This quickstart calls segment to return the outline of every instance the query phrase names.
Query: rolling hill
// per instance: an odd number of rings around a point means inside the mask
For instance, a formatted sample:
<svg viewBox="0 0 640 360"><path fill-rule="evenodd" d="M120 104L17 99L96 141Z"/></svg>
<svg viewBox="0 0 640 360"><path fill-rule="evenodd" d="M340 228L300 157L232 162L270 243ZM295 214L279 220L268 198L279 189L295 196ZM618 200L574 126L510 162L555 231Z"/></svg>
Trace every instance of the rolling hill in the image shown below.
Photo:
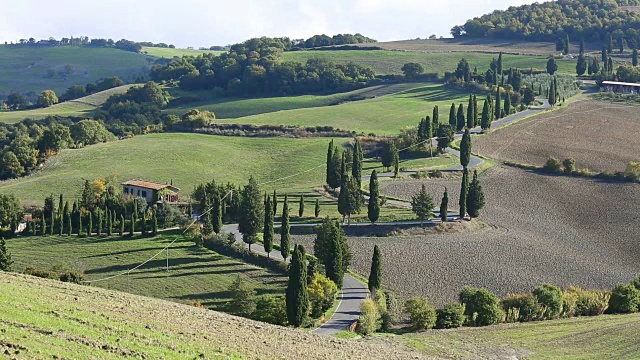
<svg viewBox="0 0 640 360"><path fill-rule="evenodd" d="M132 82L139 76L148 76L149 69L155 58L136 53L110 48L74 47L69 46L57 47L39 47L0 45L0 76L3 80L0 84L0 98L5 98L10 92L18 92L34 98L43 90L51 89L60 94L72 85L80 84L84 85L102 78L117 76L126 82ZM72 65L72 72L66 76L62 74L66 65ZM48 74L50 70L54 71L52 77Z"/></svg>

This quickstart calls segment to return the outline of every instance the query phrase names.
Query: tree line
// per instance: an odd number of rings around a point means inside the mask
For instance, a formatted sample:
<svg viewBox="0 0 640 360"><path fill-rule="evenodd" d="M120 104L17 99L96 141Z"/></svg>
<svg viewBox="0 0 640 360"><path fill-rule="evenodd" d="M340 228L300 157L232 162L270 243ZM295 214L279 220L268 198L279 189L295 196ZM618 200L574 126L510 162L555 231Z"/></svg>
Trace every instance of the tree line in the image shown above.
<svg viewBox="0 0 640 360"><path fill-rule="evenodd" d="M20 39L16 44L5 42L5 45L16 46L37 46L41 47L54 46L80 46L93 47L114 48L137 53L140 52L143 46L149 47L168 48L175 48L175 46L171 44L146 42L137 42L125 39L114 41L113 39L95 38L91 39L86 36L81 36L77 37L64 37L59 40L52 37L47 39L37 40L33 37Z"/></svg>

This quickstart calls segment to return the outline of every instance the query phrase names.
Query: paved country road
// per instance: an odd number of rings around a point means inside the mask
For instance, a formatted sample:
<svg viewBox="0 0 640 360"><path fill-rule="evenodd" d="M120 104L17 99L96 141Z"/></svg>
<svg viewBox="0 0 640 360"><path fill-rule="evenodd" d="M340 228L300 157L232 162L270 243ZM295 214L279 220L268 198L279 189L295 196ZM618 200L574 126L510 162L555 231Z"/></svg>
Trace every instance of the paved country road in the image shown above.
<svg viewBox="0 0 640 360"><path fill-rule="evenodd" d="M339 304L331 319L315 330L314 333L328 335L333 335L345 330L352 324L357 321L360 314L360 304L370 295L367 286L349 274L346 274L339 298ZM493 122L491 128L495 129L547 110L550 106L546 102L543 106L518 113ZM223 231L235 234L236 242L248 248L248 244L244 243L237 224L223 225ZM375 224L382 226L421 225L422 221L400 221L396 222L380 222ZM412 207L408 202L396 200L387 200L388 204L401 207ZM482 159L472 155L470 161L469 168L477 167L483 163ZM320 223L293 223L290 227L314 227ZM267 255L260 243L251 247L253 252ZM439 211L433 211L438 216L434 219L425 221L424 224L434 224L440 222ZM462 166L458 165L439 170L444 171L462 171ZM459 214L450 211L447 216L449 221L459 219ZM283 259L279 251L272 251L270 257L283 261ZM349 226L365 227L373 225L369 223L353 223ZM446 151L459 158L459 151L452 149ZM379 173L378 177L393 177L393 173ZM404 171L401 175L410 175L416 173L415 171ZM370 175L362 177L362 181L369 181ZM471 131L478 134L481 129L475 128ZM462 133L455 134L455 138L462 138Z"/></svg>

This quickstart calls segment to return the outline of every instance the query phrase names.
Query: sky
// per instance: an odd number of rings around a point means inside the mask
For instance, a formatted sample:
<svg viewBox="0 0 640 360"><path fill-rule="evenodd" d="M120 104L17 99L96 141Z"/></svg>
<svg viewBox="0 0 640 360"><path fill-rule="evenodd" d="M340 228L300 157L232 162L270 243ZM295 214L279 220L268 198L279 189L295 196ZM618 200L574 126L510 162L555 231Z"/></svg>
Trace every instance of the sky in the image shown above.
<svg viewBox="0 0 640 360"><path fill-rule="evenodd" d="M135 41L164 42L182 48L234 44L253 37L268 36L272 37L287 36L293 39L309 37L316 34L358 33L383 41L425 38L432 34L447 37L452 26L462 24L468 19L496 10L532 2L524 0L303 0L185 0L176 1L156 0L58 0L54 1L32 0L0 0L0 42L16 42L20 39L32 37L39 39L86 36L93 38L110 38L117 40L124 38Z"/></svg>

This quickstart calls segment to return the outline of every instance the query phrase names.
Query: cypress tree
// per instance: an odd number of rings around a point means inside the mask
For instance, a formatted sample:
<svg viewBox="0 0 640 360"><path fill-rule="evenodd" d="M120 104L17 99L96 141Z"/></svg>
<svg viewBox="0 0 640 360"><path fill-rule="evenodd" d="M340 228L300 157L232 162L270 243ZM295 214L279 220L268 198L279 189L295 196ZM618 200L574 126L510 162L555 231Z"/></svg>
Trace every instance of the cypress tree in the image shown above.
<svg viewBox="0 0 640 360"><path fill-rule="evenodd" d="M624 36L621 34L619 34L617 38L617 43L620 55L621 54L624 52Z"/></svg>
<svg viewBox="0 0 640 360"><path fill-rule="evenodd" d="M468 173L468 169L465 167L463 171L463 175L461 183L461 187L459 204L460 208L460 218L463 220L466 215L467 211L467 201L469 184Z"/></svg>
<svg viewBox="0 0 640 360"><path fill-rule="evenodd" d="M399 151L396 146L394 142L392 142L391 145L391 150L393 154L393 161L394 177L397 178L399 174ZM358 188L357 190L359 194L360 189Z"/></svg>
<svg viewBox="0 0 640 360"><path fill-rule="evenodd" d="M474 116L473 118L474 112L474 108L473 97L471 94L469 97L467 112L466 127L470 129L474 128Z"/></svg>
<svg viewBox="0 0 640 360"><path fill-rule="evenodd" d="M188 208L188 216L190 220L193 219L193 207L191 201L189 201Z"/></svg>
<svg viewBox="0 0 640 360"><path fill-rule="evenodd" d="M71 236L73 231L72 217L71 214L67 214L66 216L67 222L67 236Z"/></svg>
<svg viewBox="0 0 640 360"><path fill-rule="evenodd" d="M58 209L58 213L57 216L60 221L61 227L63 223L64 205L63 198L63 194L60 194L59 197L59 201L57 211ZM61 230L60 235L62 235L62 231Z"/></svg>
<svg viewBox="0 0 640 360"><path fill-rule="evenodd" d="M587 61L584 54L580 54L577 61L576 66L576 72L578 76L580 76L584 75L587 70L588 64L587 66Z"/></svg>
<svg viewBox="0 0 640 360"><path fill-rule="evenodd" d="M471 218L478 218L480 210L484 207L485 203L484 194L481 186L477 176L477 171L474 171L473 179L469 187L467 202L467 210Z"/></svg>
<svg viewBox="0 0 640 360"><path fill-rule="evenodd" d="M143 214L141 218L141 236L145 237L146 235L147 237L147 223L146 214Z"/></svg>
<svg viewBox="0 0 640 360"><path fill-rule="evenodd" d="M324 265L326 276L336 284L338 288L342 288L343 282L343 277L350 263L350 251L342 229L340 227L337 221L326 218L323 222L317 229L317 235L314 244L314 252L319 261Z"/></svg>
<svg viewBox="0 0 640 360"><path fill-rule="evenodd" d="M635 67L639 66L638 65L638 51L637 49L633 49L632 56L632 65Z"/></svg>
<svg viewBox="0 0 640 360"><path fill-rule="evenodd" d="M286 299L287 317L289 324L299 328L305 323L310 306L307 289L307 272L306 255L302 245L298 245L294 250L289 270L289 277L286 292Z"/></svg>
<svg viewBox="0 0 640 360"><path fill-rule="evenodd" d="M354 152L352 168L352 177L357 180L358 184L362 183L361 182L362 176L362 162L364 157L362 148L361 144L356 137L354 148Z"/></svg>
<svg viewBox="0 0 640 360"><path fill-rule="evenodd" d="M449 124L454 128L458 127L457 126L456 107L454 103L453 102L450 109L449 120Z"/></svg>
<svg viewBox="0 0 640 360"><path fill-rule="evenodd" d="M606 45L603 45L601 53L601 58L602 62L606 64L608 57L607 52L608 54Z"/></svg>
<svg viewBox="0 0 640 360"><path fill-rule="evenodd" d="M344 177L341 185L339 194L338 199L338 211L342 216L342 222L344 223L346 216L349 215L349 201L350 195L349 193L350 189L348 185L349 180L348 177Z"/></svg>
<svg viewBox="0 0 640 360"><path fill-rule="evenodd" d="M314 212L315 218L318 218L320 214L320 204L319 199L316 199L315 203L315 207Z"/></svg>
<svg viewBox="0 0 640 360"><path fill-rule="evenodd" d="M497 66L497 72L499 75L503 75L503 56L502 52L500 52L498 57Z"/></svg>
<svg viewBox="0 0 640 360"><path fill-rule="evenodd" d="M374 249L371 266L370 274L368 280L368 287L372 294L375 290L379 290L382 286L382 256L378 246L374 244Z"/></svg>
<svg viewBox="0 0 640 360"><path fill-rule="evenodd" d="M99 209L96 211L97 217L97 235L98 237L102 235L102 220L103 218L102 213Z"/></svg>
<svg viewBox="0 0 640 360"><path fill-rule="evenodd" d="M380 212L379 193L379 189L377 173L374 169L370 177L369 192L369 196L368 209L367 216L373 225L379 218Z"/></svg>
<svg viewBox="0 0 640 360"><path fill-rule="evenodd" d="M442 222L447 222L448 212L448 192L446 187L442 198L440 208L440 217Z"/></svg>
<svg viewBox="0 0 640 360"><path fill-rule="evenodd" d="M281 226L280 233L280 251L282 256L285 261L289 257L291 244L290 235L289 211L288 204L288 197L286 193L285 195L283 205Z"/></svg>
<svg viewBox="0 0 640 360"><path fill-rule="evenodd" d="M155 208L152 213L152 235L155 236L158 234L158 227L157 214Z"/></svg>
<svg viewBox="0 0 640 360"><path fill-rule="evenodd" d="M496 120L501 118L502 107L501 100L501 94L499 89L497 89L496 94L495 104L494 109L494 119L496 119Z"/></svg>
<svg viewBox="0 0 640 360"><path fill-rule="evenodd" d="M330 182L328 182L329 187L335 189L340 186L341 178L342 175L341 170L341 155L338 147L334 147L331 163L331 175L329 178Z"/></svg>
<svg viewBox="0 0 640 360"><path fill-rule="evenodd" d="M334 140L333 142L333 138L329 143L327 154L326 167L326 183L330 185L330 184L334 183L332 177L334 172L333 169L335 165L332 160L333 160ZM274 193L274 197L275 199L275 195Z"/></svg>
<svg viewBox="0 0 640 360"><path fill-rule="evenodd" d="M273 200L272 198L273 206L273 213L274 219L277 213L277 205L278 203L276 190L274 188L273 195Z"/></svg>
<svg viewBox="0 0 640 360"><path fill-rule="evenodd" d="M112 216L111 211L107 209L106 214L106 232L108 237L112 236L113 220Z"/></svg>
<svg viewBox="0 0 640 360"><path fill-rule="evenodd" d="M78 229L77 234L80 238L82 235L83 229L82 214L80 210L79 209L77 213L78 221Z"/></svg>
<svg viewBox="0 0 640 360"><path fill-rule="evenodd" d="M507 116L510 114L511 110L511 97L508 91L506 92L505 93L504 108L505 116Z"/></svg>
<svg viewBox="0 0 640 360"><path fill-rule="evenodd" d="M465 124L466 125L464 112L464 108L463 104L460 104L457 111L457 122L456 129L458 132L465 128Z"/></svg>
<svg viewBox="0 0 640 360"><path fill-rule="evenodd" d="M9 252L6 247L6 243L4 237L0 237L0 271L3 271L8 272L12 271L12 267L13 261Z"/></svg>
<svg viewBox="0 0 640 360"><path fill-rule="evenodd" d="M479 125L478 114L478 103L476 95L474 93L473 98L473 126L474 128L478 126Z"/></svg>
<svg viewBox="0 0 640 360"><path fill-rule="evenodd" d="M568 55L570 50L570 41L569 36L566 32L565 35L563 39L563 44L564 50L563 48L564 54Z"/></svg>
<svg viewBox="0 0 640 360"><path fill-rule="evenodd" d="M41 221L41 234L42 236L46 236L48 234L47 227L47 221L46 221L44 213L43 213Z"/></svg>
<svg viewBox="0 0 640 360"><path fill-rule="evenodd" d="M220 197L219 193L214 200L214 205L212 211L212 229L216 234L220 234L222 230L223 225L222 212L222 207L223 201Z"/></svg>
<svg viewBox="0 0 640 360"><path fill-rule="evenodd" d="M120 237L124 237L125 227L125 220L124 215L121 214L120 217L120 224L119 235Z"/></svg>
<svg viewBox="0 0 640 360"><path fill-rule="evenodd" d="M65 224L64 219L64 215L61 215L63 214L59 212L61 216L58 217L58 221L59 225L58 230L58 234L59 236L63 236L64 232L64 226Z"/></svg>
<svg viewBox="0 0 640 360"><path fill-rule="evenodd" d="M136 227L136 218L134 214L133 213L129 224L129 236L132 237L134 236Z"/></svg>
<svg viewBox="0 0 640 360"><path fill-rule="evenodd" d="M49 235L53 236L55 232L55 213L54 209L52 209L50 217L49 231Z"/></svg>
<svg viewBox="0 0 640 360"><path fill-rule="evenodd" d="M554 81L550 81L548 93L548 101L551 106L554 106L556 103L557 102L556 93L557 90L555 88Z"/></svg>
<svg viewBox="0 0 640 360"><path fill-rule="evenodd" d="M299 216L301 219L304 215L304 195L302 195L300 196L299 205Z"/></svg>
<svg viewBox="0 0 640 360"><path fill-rule="evenodd" d="M274 216L272 210L273 206L270 195L269 197L268 195L266 203L266 209L264 213L265 217L264 221L263 236L263 242L264 250L270 258L270 252L273 251L274 229Z"/></svg>
<svg viewBox="0 0 640 360"><path fill-rule="evenodd" d="M249 249L251 252L251 245L257 242L257 235L263 227L264 215L264 203L261 197L260 191L257 183L253 176L251 176L247 185L244 186L242 193L240 209L240 216L238 229L243 236L243 241L249 245Z"/></svg>
<svg viewBox="0 0 640 360"><path fill-rule="evenodd" d="M471 137L469 129L465 129L460 145L460 162L464 169L467 167L470 161L471 151Z"/></svg>
<svg viewBox="0 0 640 360"><path fill-rule="evenodd" d="M88 214L88 223L87 232L87 236L91 236L93 232L93 214L94 213L90 212Z"/></svg>
<svg viewBox="0 0 640 360"><path fill-rule="evenodd" d="M490 112L488 100L486 98L485 100L481 117L481 121L480 125L483 131L484 130L488 130L490 126L489 123L490 117L489 112Z"/></svg>
<svg viewBox="0 0 640 360"><path fill-rule="evenodd" d="M434 105L433 112L432 121L433 125L432 126L434 135L439 126L439 109L437 105L435 107Z"/></svg>

